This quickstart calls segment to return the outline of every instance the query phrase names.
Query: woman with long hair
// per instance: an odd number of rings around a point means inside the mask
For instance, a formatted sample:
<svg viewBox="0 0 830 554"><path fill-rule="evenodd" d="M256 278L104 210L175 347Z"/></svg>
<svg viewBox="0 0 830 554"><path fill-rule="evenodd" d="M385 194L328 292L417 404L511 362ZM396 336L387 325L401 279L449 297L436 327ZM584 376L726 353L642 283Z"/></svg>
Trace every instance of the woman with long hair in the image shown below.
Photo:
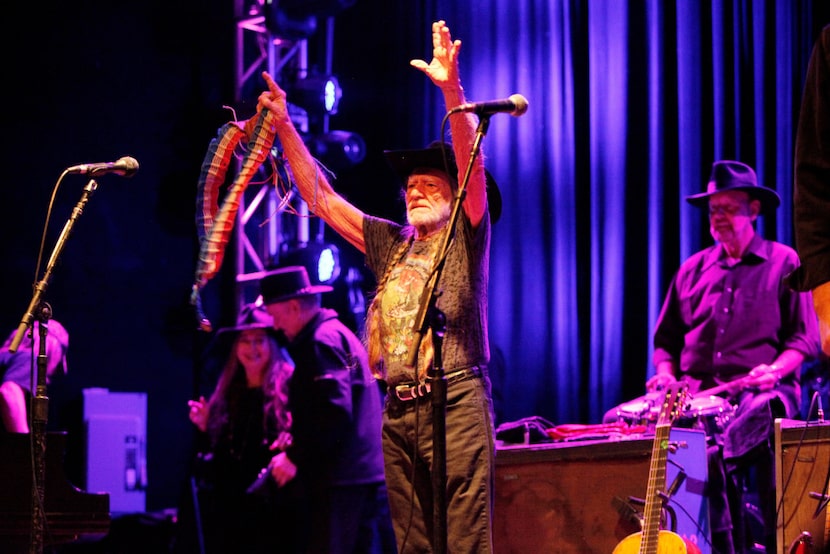
<svg viewBox="0 0 830 554"><path fill-rule="evenodd" d="M201 432L197 483L205 553L243 552L272 552L279 546L279 551L290 552L291 525L286 523L290 518L292 500L290 489L277 489L273 482L252 486L275 453L291 443L291 415L287 408L287 390L293 367L282 352L274 335L271 316L259 305L247 305L241 310L236 327L219 330L217 338L233 338L229 354L209 400L203 398L188 401L190 419Z"/></svg>

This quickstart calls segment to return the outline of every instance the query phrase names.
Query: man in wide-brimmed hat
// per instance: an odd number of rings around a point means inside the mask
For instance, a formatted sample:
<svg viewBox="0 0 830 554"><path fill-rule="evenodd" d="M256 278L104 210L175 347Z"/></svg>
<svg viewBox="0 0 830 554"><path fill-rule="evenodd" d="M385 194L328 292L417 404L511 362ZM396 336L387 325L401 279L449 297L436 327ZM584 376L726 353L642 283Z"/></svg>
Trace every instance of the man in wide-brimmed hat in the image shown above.
<svg viewBox="0 0 830 554"><path fill-rule="evenodd" d="M716 435L721 448L712 450L710 462L709 502L713 545L718 552L748 551L741 493L749 468L753 466L763 515L768 552L774 552L776 504L773 471L772 437L774 417L796 418L800 412L799 370L803 361L817 354L816 325L809 294L794 292L784 284L784 278L799 265L797 255L791 247L765 239L756 233L754 223L762 213L772 213L780 203L776 191L758 184L754 169L740 161L715 161L704 192L687 197L688 202L708 211L710 232L716 243L692 256L681 265L668 290L654 334L656 374L646 383L649 391L670 385L680 378L688 382L693 395L721 394L737 407L734 417Z"/></svg>
<svg viewBox="0 0 830 554"><path fill-rule="evenodd" d="M452 207L469 165L476 129L475 115L455 112L449 119L453 148L445 150L439 143L425 149L386 151L386 159L404 183L407 225L369 216L337 194L308 151L288 115L285 92L265 73L269 90L261 94L258 107L268 109L298 189L312 211L367 256L366 261L378 280L377 292L367 312L366 339L371 368L388 386L383 435L387 485L399 551L433 551L432 464L431 386L426 373L431 369L442 369L447 382L447 403L454 407L446 413L447 482L464 485L448 487L446 538L449 545L458 552L492 553L492 486L494 475L494 440L490 384L485 367L490 358L487 327L487 299L491 227L502 206L494 180L485 171L482 156L476 156L467 181L454 229L450 227ZM412 60L410 65L424 72L441 91L448 111L466 102L457 67L462 42L452 39L444 20L432 24L433 60ZM437 309L447 317L439 368L434 368L436 353L431 331L413 327L444 240L449 234L453 236L438 285ZM417 434L409 426L413 418L421 422Z"/></svg>
<svg viewBox="0 0 830 554"><path fill-rule="evenodd" d="M371 543L371 532L376 524L379 492L384 479L380 431L381 427L380 390L370 371L366 352L360 340L338 319L335 311L321 306L321 294L333 290L328 286L311 284L305 266L290 266L264 272L259 281L262 302L272 317L274 328L285 335L288 351L295 365L288 392L288 403L292 418L292 442L269 462L268 470L280 487L293 480L305 493L305 502L297 507L308 524L307 532L308 546L300 552L346 554L365 551Z"/></svg>

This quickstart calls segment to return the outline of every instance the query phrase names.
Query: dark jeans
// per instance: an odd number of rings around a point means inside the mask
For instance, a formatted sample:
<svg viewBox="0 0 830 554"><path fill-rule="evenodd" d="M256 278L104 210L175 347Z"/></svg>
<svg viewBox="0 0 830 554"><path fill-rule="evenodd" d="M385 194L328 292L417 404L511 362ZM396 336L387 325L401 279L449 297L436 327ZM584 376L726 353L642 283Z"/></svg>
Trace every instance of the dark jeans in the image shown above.
<svg viewBox="0 0 830 554"><path fill-rule="evenodd" d="M773 435L775 418L798 416L798 403L788 384L775 390L762 393L743 392L736 400L738 405L734 418L725 429L722 437L718 437L718 445L709 448L709 494L711 527L713 532L714 554L726 554L750 552L755 541L765 545L768 552L775 552L776 502ZM748 519L743 492L747 482L757 495L764 528L762 537L748 536ZM721 533L721 544L717 544L717 532L730 532L733 545L728 544L728 538Z"/></svg>
<svg viewBox="0 0 830 554"><path fill-rule="evenodd" d="M492 517L495 453L492 408L489 390L489 381L486 376L454 383L448 387L446 417L447 513L447 551L467 554L492 552ZM383 439L386 479L391 512L399 551L406 554L432 552L433 528L433 500L431 474L433 455L433 409L429 396L404 403L388 397L384 412Z"/></svg>
<svg viewBox="0 0 830 554"><path fill-rule="evenodd" d="M309 532L310 536L309 548L305 551L309 554L363 554L371 552L376 539L377 529L379 483L361 485L335 486L311 494L316 497L311 503Z"/></svg>

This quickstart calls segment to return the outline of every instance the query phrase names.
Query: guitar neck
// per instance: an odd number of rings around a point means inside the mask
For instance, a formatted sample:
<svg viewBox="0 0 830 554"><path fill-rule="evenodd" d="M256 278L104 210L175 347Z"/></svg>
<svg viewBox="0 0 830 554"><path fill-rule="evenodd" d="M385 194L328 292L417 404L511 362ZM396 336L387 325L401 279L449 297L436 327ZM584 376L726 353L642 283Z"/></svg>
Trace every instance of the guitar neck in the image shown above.
<svg viewBox="0 0 830 554"><path fill-rule="evenodd" d="M671 424L657 425L652 450L648 484L644 510L644 522L640 552L644 554L656 554L658 544L663 501L660 493L664 492L666 481L666 465Z"/></svg>

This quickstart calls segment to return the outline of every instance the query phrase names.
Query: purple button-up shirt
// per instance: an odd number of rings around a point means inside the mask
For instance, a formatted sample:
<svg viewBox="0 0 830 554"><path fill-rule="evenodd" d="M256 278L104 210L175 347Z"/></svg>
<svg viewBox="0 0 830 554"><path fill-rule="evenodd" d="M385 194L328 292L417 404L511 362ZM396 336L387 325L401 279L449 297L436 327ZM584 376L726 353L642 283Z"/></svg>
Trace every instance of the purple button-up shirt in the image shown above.
<svg viewBox="0 0 830 554"><path fill-rule="evenodd" d="M755 235L742 259L736 264L729 266L723 245L716 244L693 255L681 265L668 290L654 334L654 364L673 359L681 373L703 381L700 388L708 388L717 382L728 381L742 376L759 364L771 364L782 350L793 349L805 354L805 360L815 356L818 346L818 329L810 293L795 292L788 287L783 279L799 265L797 253L788 246Z"/></svg>

